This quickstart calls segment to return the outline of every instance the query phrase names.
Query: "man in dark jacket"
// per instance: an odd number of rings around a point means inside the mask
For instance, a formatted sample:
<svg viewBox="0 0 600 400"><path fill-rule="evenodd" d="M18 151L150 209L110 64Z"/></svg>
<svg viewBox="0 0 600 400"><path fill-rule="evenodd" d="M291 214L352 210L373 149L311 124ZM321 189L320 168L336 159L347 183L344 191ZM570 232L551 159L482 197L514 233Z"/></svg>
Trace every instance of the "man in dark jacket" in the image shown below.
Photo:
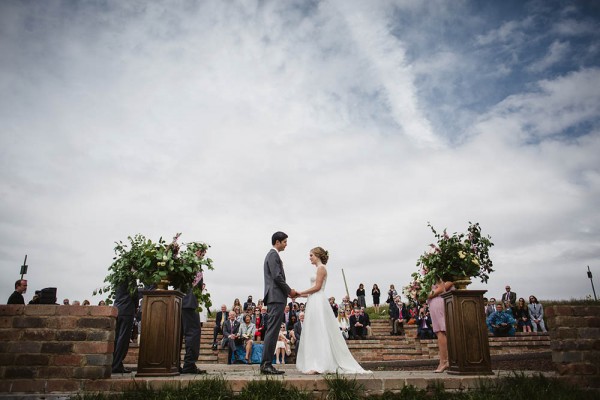
<svg viewBox="0 0 600 400"><path fill-rule="evenodd" d="M23 293L25 293L27 289L27 280L22 279L15 281L15 290L8 299L7 304L25 304Z"/></svg>
<svg viewBox="0 0 600 400"><path fill-rule="evenodd" d="M181 373L188 374L202 374L207 372L196 367L196 362L199 358L201 330L200 318L197 309L199 305L196 295L193 293L194 287L202 287L203 283L203 279L202 272L199 272L191 287L182 300L182 312L181 317L184 340L185 340L185 353Z"/></svg>
<svg viewBox="0 0 600 400"><path fill-rule="evenodd" d="M117 286L115 293L115 299L114 306L117 307L118 313L116 325L114 346L112 368L112 373L129 373L132 372L123 366L123 361L128 352L136 310L138 302L138 293L137 288L133 294L130 294L128 282L123 282Z"/></svg>
<svg viewBox="0 0 600 400"><path fill-rule="evenodd" d="M221 311L217 312L215 321L215 325L213 329L213 342L212 349L216 351L218 347L217 338L219 334L223 334L223 325L225 321L226 321L228 317L227 307L224 303L221 307Z"/></svg>
<svg viewBox="0 0 600 400"><path fill-rule="evenodd" d="M365 339L366 335L365 319L363 314L362 316L359 308L354 308L354 314L349 318L350 330L350 339Z"/></svg>

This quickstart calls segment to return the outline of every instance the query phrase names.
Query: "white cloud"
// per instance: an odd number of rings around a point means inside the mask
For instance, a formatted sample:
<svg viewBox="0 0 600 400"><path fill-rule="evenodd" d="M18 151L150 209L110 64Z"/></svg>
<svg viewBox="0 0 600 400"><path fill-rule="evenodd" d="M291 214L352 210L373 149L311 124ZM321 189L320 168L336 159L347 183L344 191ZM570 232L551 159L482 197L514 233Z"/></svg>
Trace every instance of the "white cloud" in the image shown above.
<svg viewBox="0 0 600 400"><path fill-rule="evenodd" d="M401 32L389 10L425 19L431 28L452 17L452 9L387 3L380 8L358 4L206 3L185 9L157 4L109 2L105 9L86 4L77 11L63 9L53 3L39 3L30 10L13 3L0 5L1 38L0 87L12 96L0 97L0 241L1 293L8 297L24 254L29 254L30 290L57 285L60 297L84 299L102 282L111 261L113 242L139 232L153 239L183 231L182 241L203 240L210 243L216 270L207 274L207 284L217 304L262 293L262 265L272 232L281 228L290 235L290 245L283 256L289 281L302 290L312 270L306 259L308 250L318 244L331 250L329 291L338 298L345 292L340 269L345 270L351 295L359 283L401 286L407 282L419 255L433 238L425 225L429 221L441 229L464 230L468 220L480 222L496 243L493 254L498 269L485 288L497 296L507 281L519 292L546 297L580 297L589 292L587 278L566 280L565 268L583 267L598 258L598 166L599 134L595 126L600 100L592 88L599 79L597 65L528 83L478 115L467 96L451 87L467 81L469 90L497 91L500 83L487 79L492 62L455 43L441 42L437 49L421 48L441 39L414 25ZM482 35L482 43L510 42L523 33L531 16ZM442 123L466 127L452 136L458 144L448 145L430 121L443 110ZM443 95L423 98L432 85ZM540 272L557 279L539 281ZM564 134L576 128L576 138Z"/></svg>
<svg viewBox="0 0 600 400"><path fill-rule="evenodd" d="M546 55L536 62L532 63L528 68L530 70L536 72L543 71L557 63L561 62L567 55L570 49L570 45L566 42L558 41L554 41L550 46Z"/></svg>

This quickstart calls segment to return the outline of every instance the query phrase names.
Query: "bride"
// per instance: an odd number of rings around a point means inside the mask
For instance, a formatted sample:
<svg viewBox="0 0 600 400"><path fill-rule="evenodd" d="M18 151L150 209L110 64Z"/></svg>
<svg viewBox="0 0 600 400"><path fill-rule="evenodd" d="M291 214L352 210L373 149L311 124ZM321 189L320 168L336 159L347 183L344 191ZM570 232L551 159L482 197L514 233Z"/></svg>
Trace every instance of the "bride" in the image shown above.
<svg viewBox="0 0 600 400"><path fill-rule="evenodd" d="M329 257L328 252L319 246L310 251L310 261L316 268L316 276L310 278L312 286L298 294L302 297L308 297L305 310L305 317L302 329L302 333L296 361L296 368L301 372L310 374L327 373L372 373L363 369L352 356L341 333L337 320L332 313L330 304L324 292L327 276L327 270L325 266Z"/></svg>

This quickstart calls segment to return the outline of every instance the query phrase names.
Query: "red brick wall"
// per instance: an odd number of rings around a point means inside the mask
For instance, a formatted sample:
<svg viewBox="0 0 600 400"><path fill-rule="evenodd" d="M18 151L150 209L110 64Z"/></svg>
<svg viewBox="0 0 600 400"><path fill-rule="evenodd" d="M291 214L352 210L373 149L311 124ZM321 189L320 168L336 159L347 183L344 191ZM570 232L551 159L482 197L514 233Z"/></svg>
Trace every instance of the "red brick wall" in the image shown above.
<svg viewBox="0 0 600 400"><path fill-rule="evenodd" d="M44 392L59 386L58 390L77 390L79 386L77 380L110 378L115 327L117 312L115 307L93 306L21 305L0 305L0 392Z"/></svg>
<svg viewBox="0 0 600 400"><path fill-rule="evenodd" d="M557 305L545 307L545 314L549 330L551 341L552 357L559 374L574 383L600 389L600 306Z"/></svg>

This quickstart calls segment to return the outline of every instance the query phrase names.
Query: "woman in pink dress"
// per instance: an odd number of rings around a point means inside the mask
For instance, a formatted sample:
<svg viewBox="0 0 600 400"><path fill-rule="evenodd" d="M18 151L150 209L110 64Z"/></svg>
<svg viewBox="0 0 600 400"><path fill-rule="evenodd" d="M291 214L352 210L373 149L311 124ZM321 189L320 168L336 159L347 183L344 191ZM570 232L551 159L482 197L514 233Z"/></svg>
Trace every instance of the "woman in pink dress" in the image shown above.
<svg viewBox="0 0 600 400"><path fill-rule="evenodd" d="M433 285L427 301L432 321L433 330L437 337L440 361L438 367L434 372L439 373L443 372L449 367L447 342L445 317L444 300L440 295L448 291L454 289L453 282L443 281L440 277L435 285Z"/></svg>

